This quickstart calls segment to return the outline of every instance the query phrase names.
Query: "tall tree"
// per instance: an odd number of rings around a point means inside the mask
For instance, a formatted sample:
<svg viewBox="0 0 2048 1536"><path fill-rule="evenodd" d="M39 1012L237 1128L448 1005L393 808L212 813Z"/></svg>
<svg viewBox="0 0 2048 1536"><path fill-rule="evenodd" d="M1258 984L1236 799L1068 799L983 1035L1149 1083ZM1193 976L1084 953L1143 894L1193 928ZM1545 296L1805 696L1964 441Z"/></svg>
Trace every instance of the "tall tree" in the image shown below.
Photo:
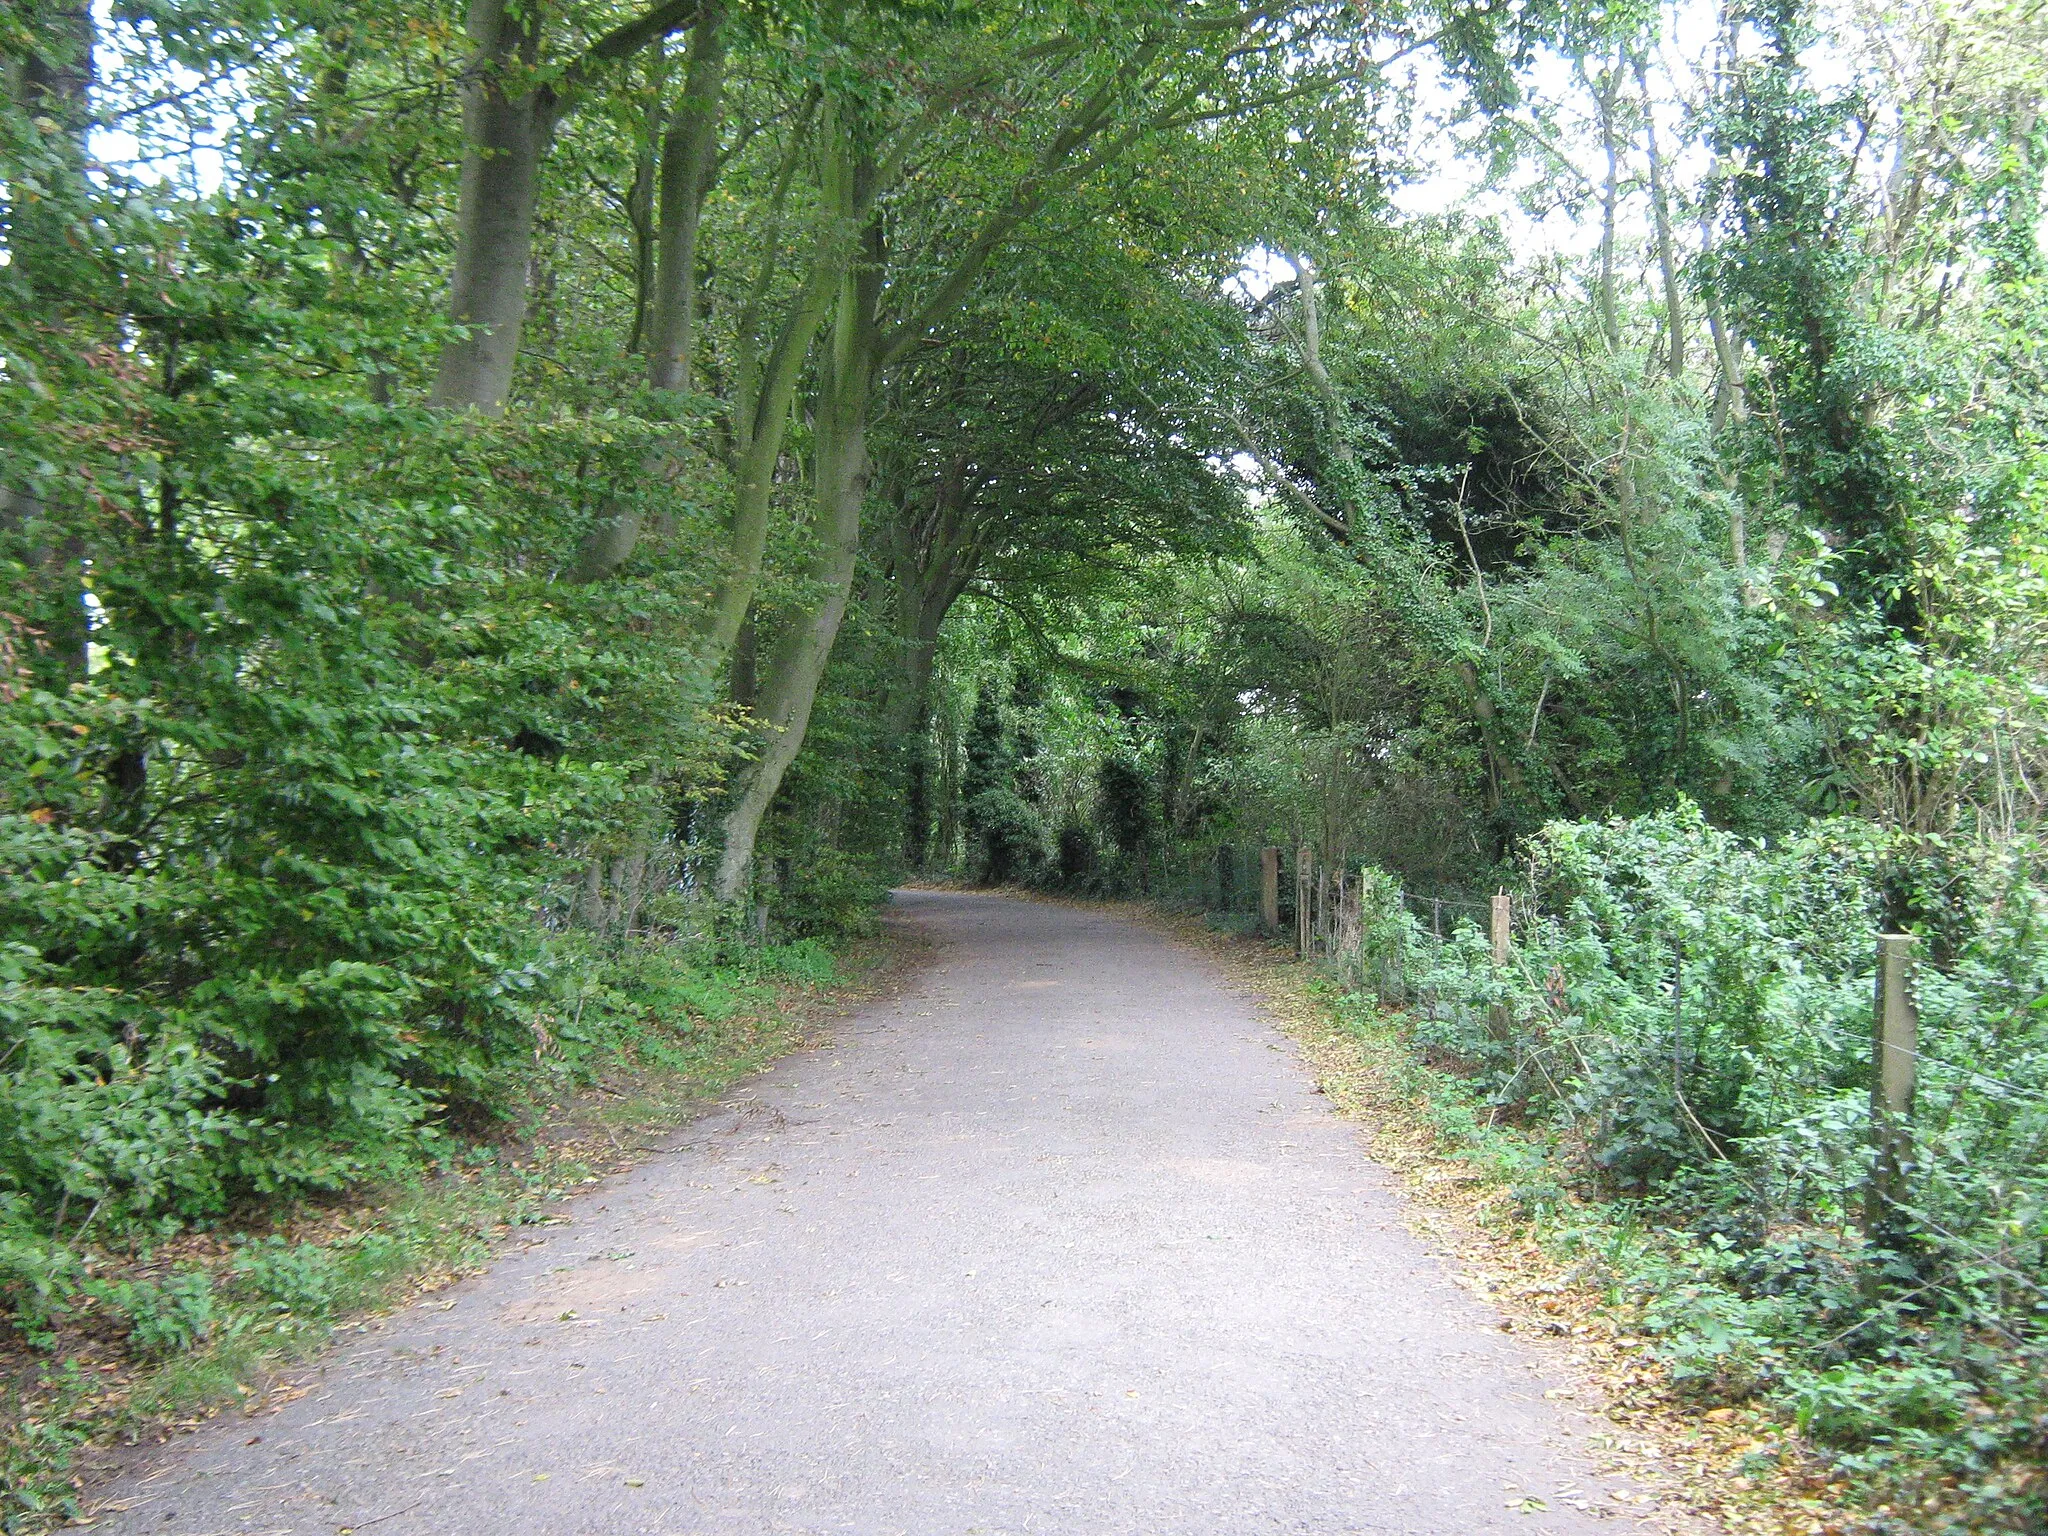
<svg viewBox="0 0 2048 1536"><path fill-rule="evenodd" d="M465 26L474 51L464 67L463 105L464 147L447 315L461 331L443 347L430 399L438 407L498 415L510 394L526 311L537 197L542 164L562 118L577 106L602 70L691 23L700 0L668 0L611 29L561 60L545 56L552 17L541 0L470 0Z"/></svg>

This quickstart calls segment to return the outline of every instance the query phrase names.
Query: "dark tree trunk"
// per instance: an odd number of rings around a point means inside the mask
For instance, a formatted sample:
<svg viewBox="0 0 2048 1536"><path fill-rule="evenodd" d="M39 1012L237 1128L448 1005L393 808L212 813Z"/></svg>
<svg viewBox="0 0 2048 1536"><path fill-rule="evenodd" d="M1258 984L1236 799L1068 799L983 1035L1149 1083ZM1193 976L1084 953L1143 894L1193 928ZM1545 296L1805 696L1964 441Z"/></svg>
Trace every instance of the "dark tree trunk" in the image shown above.
<svg viewBox="0 0 2048 1536"><path fill-rule="evenodd" d="M697 242L702 213L714 172L723 106L724 45L721 8L707 4L692 33L683 96L671 118L662 142L656 268L651 313L648 370L649 383L659 390L689 390L692 376L691 360L697 307Z"/></svg>
<svg viewBox="0 0 2048 1536"><path fill-rule="evenodd" d="M25 302L47 321L62 324L78 303L64 270L73 258L69 230L84 215L91 188L86 176L96 33L89 3L62 3L28 7L25 45L14 58L1 61L9 100L40 132L44 161L37 169L46 186L43 198L14 198L9 209L9 269L0 275L0 302ZM19 526L40 515L43 505L26 466L0 464L0 530ZM42 387L24 366L24 378L33 391ZM54 551L45 551L38 558L54 558Z"/></svg>

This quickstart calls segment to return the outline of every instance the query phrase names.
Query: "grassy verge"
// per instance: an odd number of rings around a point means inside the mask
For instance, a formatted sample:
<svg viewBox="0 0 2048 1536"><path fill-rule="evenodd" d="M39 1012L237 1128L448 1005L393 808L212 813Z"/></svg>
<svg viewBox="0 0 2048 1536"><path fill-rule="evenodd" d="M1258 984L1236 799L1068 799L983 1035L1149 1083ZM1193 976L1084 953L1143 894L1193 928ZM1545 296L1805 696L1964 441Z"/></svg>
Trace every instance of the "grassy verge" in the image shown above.
<svg viewBox="0 0 2048 1536"><path fill-rule="evenodd" d="M80 1514L88 1489L119 1461L123 1446L167 1437L237 1403L248 1407L294 1392L289 1370L318 1353L336 1332L478 1271L520 1227L558 1222L562 1203L649 1153L649 1139L690 1120L729 1086L806 1041L821 1014L879 989L909 957L892 940L870 939L825 950L816 944L755 952L739 965L665 967L656 987L627 967L609 1004L636 997L650 1015L602 1054L565 1067L561 1051L538 1050L531 1070L508 1088L511 1117L443 1139L439 1157L390 1180L323 1200L249 1205L213 1227L73 1246L78 1272L88 1278L42 1304L17 1305L18 1329L0 1343L6 1393L0 1411L0 1523L8 1531L40 1531Z"/></svg>

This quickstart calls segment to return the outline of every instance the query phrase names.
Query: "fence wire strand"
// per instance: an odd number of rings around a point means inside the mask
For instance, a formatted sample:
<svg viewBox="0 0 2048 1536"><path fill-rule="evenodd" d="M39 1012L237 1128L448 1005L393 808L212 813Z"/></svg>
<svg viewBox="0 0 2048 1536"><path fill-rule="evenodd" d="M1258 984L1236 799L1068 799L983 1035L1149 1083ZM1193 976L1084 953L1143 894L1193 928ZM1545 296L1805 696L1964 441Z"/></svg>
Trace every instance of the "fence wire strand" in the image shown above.
<svg viewBox="0 0 2048 1536"><path fill-rule="evenodd" d="M1360 966L1358 980L1385 992L1389 977L1369 978L1364 967L1376 963L1384 971L1387 960L1369 961L1361 942L1367 915L1354 909L1348 922L1346 911L1361 876L1344 866L1311 874L1297 867L1281 878L1282 906L1294 905L1293 922L1279 924L1281 931L1293 931L1307 954ZM1464 924L1467 913L1491 916L1494 902L1396 891L1399 909L1414 938L1404 937L1392 962L1392 985L1408 1000L1407 960L1410 941L1428 942L1437 961L1454 936L1439 925L1447 915ZM2011 1105L2048 1105L2048 1091L1991 1074L1919 1049L1893 1044L1888 1047L1924 1069L1930 1083L1971 1088L1995 1102ZM1516 1040L1516 1061L1510 1084L1533 1070L1561 1097L1562 1091L1545 1058L1567 1050L1584 1070L1591 1070L1583 1045L1602 1036L1595 1030L1569 1031L1560 1027L1569 1013L1552 1018L1541 1036ZM2048 1289L1916 1208L1894 1200L1895 1207L1975 1262L1986 1265L2048 1302ZM1878 1042L1806 1022L1794 1027L1809 1041L1859 1056L1873 1051ZM1243 880L1215 881L1221 903L1236 909L1230 897L1240 896L1246 909L1258 911L1257 874ZM1541 995L1549 990L1530 968L1525 951L1511 950L1513 971L1525 987ZM1524 927L1535 914L1517 898L1513 926ZM1441 1002L1434 988L1425 988L1431 1018ZM1709 1145L1725 1162L1728 1155L1709 1138ZM1483 936L1488 926L1481 920L1470 924ZM1289 849L1283 856L1299 865Z"/></svg>

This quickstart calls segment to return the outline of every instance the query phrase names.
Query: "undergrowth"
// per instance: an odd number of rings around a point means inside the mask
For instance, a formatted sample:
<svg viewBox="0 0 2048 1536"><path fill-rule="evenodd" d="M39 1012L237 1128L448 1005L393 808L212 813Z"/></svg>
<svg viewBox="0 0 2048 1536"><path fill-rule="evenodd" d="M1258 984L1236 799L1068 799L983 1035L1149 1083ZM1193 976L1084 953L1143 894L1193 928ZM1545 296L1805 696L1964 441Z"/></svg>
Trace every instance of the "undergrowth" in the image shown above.
<svg viewBox="0 0 2048 1536"><path fill-rule="evenodd" d="M1517 920L1510 964L1494 966L1486 936L1468 925L1439 939L1406 913L1398 886L1370 868L1361 877L1356 939L1339 959L1344 1027L1387 1043L1440 1148L1494 1180L1549 1248L1599 1281L1611 1309L1648 1343L1673 1393L1695 1411L1763 1412L1861 1505L1871 1532L2036 1532L2048 1527L2048 1289L2044 1289L2043 1060L2038 893L1979 870L1981 919L1933 938L1934 957L1920 969L1919 1107L1904 1193L1879 1226L1866 1221L1875 852L1858 828L1827 824L1771 849L1720 833L1684 810L1625 824L1552 826L1535 849L1532 909Z"/></svg>

